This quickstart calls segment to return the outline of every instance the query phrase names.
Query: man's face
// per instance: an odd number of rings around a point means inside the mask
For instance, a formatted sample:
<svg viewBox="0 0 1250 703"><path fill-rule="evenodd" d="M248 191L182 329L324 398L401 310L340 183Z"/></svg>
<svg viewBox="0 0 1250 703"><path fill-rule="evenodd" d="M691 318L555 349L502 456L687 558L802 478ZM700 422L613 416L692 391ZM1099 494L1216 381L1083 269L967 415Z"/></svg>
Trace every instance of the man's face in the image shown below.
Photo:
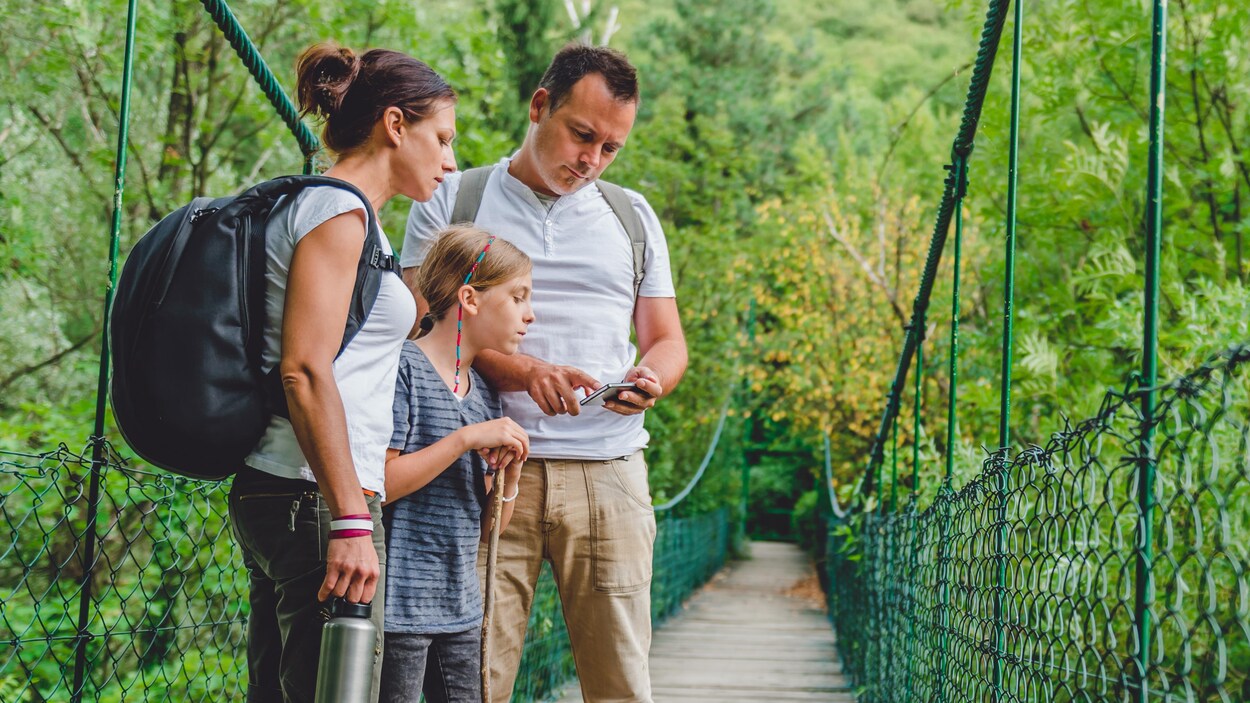
<svg viewBox="0 0 1250 703"><path fill-rule="evenodd" d="M636 117L637 102L623 102L614 98L600 74L589 74L578 81L555 111L551 111L549 98L545 89L539 89L532 100L530 109L532 150L539 177L549 195L568 195L594 181L612 162L625 143Z"/></svg>

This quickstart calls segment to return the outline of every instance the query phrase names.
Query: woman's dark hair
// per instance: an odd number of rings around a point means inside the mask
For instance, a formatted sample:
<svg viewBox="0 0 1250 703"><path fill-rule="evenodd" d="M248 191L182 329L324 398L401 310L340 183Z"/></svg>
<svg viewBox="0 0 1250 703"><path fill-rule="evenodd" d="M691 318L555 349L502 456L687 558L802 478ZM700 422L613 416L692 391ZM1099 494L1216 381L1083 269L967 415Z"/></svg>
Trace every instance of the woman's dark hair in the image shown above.
<svg viewBox="0 0 1250 703"><path fill-rule="evenodd" d="M639 92L636 69L622 52L607 47L570 43L560 50L554 57L539 83L539 87L547 90L549 95L549 111L554 112L567 98L574 85L586 75L597 74L602 76L610 92L615 99L622 102L639 102Z"/></svg>
<svg viewBox="0 0 1250 703"><path fill-rule="evenodd" d="M443 78L423 62L397 51L373 49L357 57L350 49L331 43L321 43L306 49L297 60L297 93L302 115L319 115L325 119L323 139L329 149L339 154L350 152L366 142L374 126L388 107L397 107L411 123L427 118L441 101L456 101L456 94Z"/></svg>

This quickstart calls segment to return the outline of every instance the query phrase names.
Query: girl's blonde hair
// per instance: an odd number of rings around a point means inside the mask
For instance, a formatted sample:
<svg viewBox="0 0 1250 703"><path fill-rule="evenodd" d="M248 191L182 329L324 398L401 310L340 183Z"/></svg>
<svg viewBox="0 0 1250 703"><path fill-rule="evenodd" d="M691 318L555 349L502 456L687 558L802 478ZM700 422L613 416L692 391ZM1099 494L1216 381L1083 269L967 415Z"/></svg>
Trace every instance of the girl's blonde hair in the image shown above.
<svg viewBox="0 0 1250 703"><path fill-rule="evenodd" d="M427 330L457 304L459 290L492 236L489 232L471 225L453 225L441 230L419 269L415 283L417 291L429 306L429 310L420 327ZM484 291L532 271L532 263L528 256L506 240L496 236L468 282L475 290Z"/></svg>

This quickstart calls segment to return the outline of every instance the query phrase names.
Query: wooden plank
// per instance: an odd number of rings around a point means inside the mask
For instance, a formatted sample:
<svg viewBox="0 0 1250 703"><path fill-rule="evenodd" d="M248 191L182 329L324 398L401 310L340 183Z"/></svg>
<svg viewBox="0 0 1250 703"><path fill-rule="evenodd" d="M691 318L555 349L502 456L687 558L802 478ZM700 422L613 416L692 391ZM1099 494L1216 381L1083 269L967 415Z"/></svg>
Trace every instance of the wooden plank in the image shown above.
<svg viewBox="0 0 1250 703"><path fill-rule="evenodd" d="M797 583L813 577L805 556L797 547L788 544L754 543L750 560L733 564L717 576L654 634L649 663L655 703L735 703L740 701L856 703L842 672L831 627L819 601L793 594ZM560 703L582 703L576 681L566 691Z"/></svg>

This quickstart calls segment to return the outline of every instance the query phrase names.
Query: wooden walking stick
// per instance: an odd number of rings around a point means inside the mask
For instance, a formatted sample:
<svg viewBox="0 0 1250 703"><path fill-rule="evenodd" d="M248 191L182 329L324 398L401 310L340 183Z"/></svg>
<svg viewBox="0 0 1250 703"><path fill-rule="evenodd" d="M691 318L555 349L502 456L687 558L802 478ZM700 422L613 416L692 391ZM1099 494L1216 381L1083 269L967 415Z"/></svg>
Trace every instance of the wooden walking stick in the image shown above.
<svg viewBox="0 0 1250 703"><path fill-rule="evenodd" d="M491 504L491 523L488 544L484 599L484 614L482 626L481 651L481 690L483 703L491 703L490 682L489 634L494 610L497 549L499 540L503 506L504 483L503 479L504 471L500 470L495 473Z"/></svg>

